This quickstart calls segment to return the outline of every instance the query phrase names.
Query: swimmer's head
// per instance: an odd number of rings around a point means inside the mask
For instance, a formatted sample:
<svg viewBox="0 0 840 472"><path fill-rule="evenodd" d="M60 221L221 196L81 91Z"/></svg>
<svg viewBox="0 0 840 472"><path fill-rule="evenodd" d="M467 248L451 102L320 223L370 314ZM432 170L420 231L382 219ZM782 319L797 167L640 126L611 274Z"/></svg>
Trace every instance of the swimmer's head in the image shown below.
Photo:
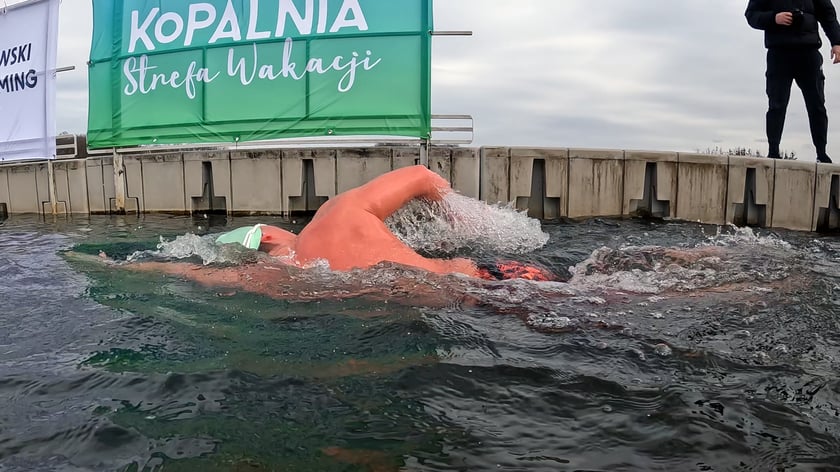
<svg viewBox="0 0 840 472"><path fill-rule="evenodd" d="M514 261L500 261L492 263L478 264L478 273L480 278L487 280L523 279L537 281L552 281L557 279L549 270L543 268Z"/></svg>
<svg viewBox="0 0 840 472"><path fill-rule="evenodd" d="M258 225L243 227L221 234L216 239L217 244L239 244L249 249L255 250L259 248L262 237L262 225Z"/></svg>
<svg viewBox="0 0 840 472"><path fill-rule="evenodd" d="M257 225L240 228L220 235L216 240L219 244L237 243L247 248L261 251L277 257L286 257L292 255L294 252L297 236L289 231L270 225L259 224Z"/></svg>

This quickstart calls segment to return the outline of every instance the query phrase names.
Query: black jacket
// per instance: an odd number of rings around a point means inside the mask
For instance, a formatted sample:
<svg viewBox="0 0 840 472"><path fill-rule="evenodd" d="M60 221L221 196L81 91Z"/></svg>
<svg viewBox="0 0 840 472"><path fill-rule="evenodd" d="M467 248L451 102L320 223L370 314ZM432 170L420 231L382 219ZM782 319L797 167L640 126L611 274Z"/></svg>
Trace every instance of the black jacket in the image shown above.
<svg viewBox="0 0 840 472"><path fill-rule="evenodd" d="M832 46L840 44L840 23L838 23L836 11L830 0L749 0L745 15L750 26L765 31L765 47L770 48L795 47L821 47L821 41L818 29L818 23L822 26ZM793 12L797 10L802 11L794 25L784 26L776 24L775 19L776 14L782 12Z"/></svg>

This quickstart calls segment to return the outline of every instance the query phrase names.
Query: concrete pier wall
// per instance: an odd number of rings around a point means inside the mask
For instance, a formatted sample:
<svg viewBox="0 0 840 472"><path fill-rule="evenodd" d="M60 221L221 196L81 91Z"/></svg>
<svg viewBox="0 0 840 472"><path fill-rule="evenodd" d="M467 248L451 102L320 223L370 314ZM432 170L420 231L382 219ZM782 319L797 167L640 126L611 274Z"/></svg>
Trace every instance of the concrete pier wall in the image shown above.
<svg viewBox="0 0 840 472"><path fill-rule="evenodd" d="M683 153L588 149L505 147L433 147L428 150L429 168L448 180L458 192L492 203L510 204L536 218L544 219L637 216L641 215L714 224L734 224L808 231L840 229L840 165ZM134 212L261 214L285 214L313 211L335 194L362 184L390 170L419 163L422 154L418 146L376 147L275 149L239 151L173 151L58 159L52 163L57 213L62 214L97 214L121 211ZM0 165L0 216L21 213L51 214L49 162L28 162ZM115 159L121 158L124 172L115 174Z"/></svg>

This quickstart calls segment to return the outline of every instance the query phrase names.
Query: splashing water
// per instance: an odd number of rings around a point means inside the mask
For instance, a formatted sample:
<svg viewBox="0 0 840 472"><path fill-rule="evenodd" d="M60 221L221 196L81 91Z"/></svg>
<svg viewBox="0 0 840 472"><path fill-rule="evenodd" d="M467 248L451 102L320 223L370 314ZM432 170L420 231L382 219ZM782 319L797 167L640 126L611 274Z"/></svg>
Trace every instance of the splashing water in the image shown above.
<svg viewBox="0 0 840 472"><path fill-rule="evenodd" d="M662 248L649 246L647 247L628 247L620 249L602 248L596 250L585 260L570 268L572 279L568 282L572 286L589 290L601 288L637 293L657 294L669 290L684 291L714 285L721 282L722 265L720 258L712 257L702 258L692 263L680 264L667 258L662 253Z"/></svg>
<svg viewBox="0 0 840 472"><path fill-rule="evenodd" d="M792 251L789 243L773 236L757 236L750 228L736 228L734 233L718 233L696 248L667 248L656 246L626 246L616 249L605 247L597 249L585 260L570 268L573 277L568 283L574 287L586 289L607 288L626 292L657 294L666 291L687 291L738 283L759 283L782 280L791 274L791 266L797 255Z"/></svg>
<svg viewBox="0 0 840 472"><path fill-rule="evenodd" d="M414 200L390 216L385 222L389 229L402 241L415 250L444 255L453 254L460 250L467 249L489 252L500 252L518 254L530 252L543 246L548 242L549 235L541 230L540 222L510 207L491 205L459 194L449 193L439 202L430 202L422 200Z"/></svg>
<svg viewBox="0 0 840 472"><path fill-rule="evenodd" d="M193 257L199 257L204 265L219 263L223 264L228 263L237 264L241 263L252 262L259 258L261 253L247 249L237 244L218 244L214 241L217 235L200 236L190 233L176 237L173 241L168 241L161 237L156 250L137 251L127 257L127 262L135 262L147 259L157 258L172 259L187 259Z"/></svg>
<svg viewBox="0 0 840 472"><path fill-rule="evenodd" d="M388 228L401 240L414 249L445 256L467 249L475 251L521 254L533 251L545 245L550 237L542 231L540 222L510 207L490 205L455 193L446 195L440 202L414 200L393 214L385 222ZM126 258L129 263L153 258L176 259L200 258L203 264L238 264L251 262L270 256L233 244L218 245L215 241L216 235L199 236L188 232L170 241L161 238L156 250L137 251ZM293 254L283 262L294 264ZM328 267L323 260L315 265Z"/></svg>
<svg viewBox="0 0 840 472"><path fill-rule="evenodd" d="M717 227L716 234L708 237L705 246L721 246L728 247L741 246L762 247L788 250L791 249L791 244L771 234L764 236L759 236L751 227L739 227L731 225L727 228L731 231L724 232L724 227Z"/></svg>

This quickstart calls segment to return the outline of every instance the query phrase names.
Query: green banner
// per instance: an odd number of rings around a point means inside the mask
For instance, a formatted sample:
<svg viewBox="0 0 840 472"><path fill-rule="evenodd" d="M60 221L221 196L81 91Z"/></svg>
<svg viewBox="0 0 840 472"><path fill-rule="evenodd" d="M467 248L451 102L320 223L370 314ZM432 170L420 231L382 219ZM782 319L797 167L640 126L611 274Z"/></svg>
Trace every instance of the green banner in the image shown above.
<svg viewBox="0 0 840 472"><path fill-rule="evenodd" d="M89 71L89 104L88 142L91 148L206 142L234 142L296 137L385 135L425 138L431 134L430 93L430 32L432 28L432 0L93 0L94 21Z"/></svg>

